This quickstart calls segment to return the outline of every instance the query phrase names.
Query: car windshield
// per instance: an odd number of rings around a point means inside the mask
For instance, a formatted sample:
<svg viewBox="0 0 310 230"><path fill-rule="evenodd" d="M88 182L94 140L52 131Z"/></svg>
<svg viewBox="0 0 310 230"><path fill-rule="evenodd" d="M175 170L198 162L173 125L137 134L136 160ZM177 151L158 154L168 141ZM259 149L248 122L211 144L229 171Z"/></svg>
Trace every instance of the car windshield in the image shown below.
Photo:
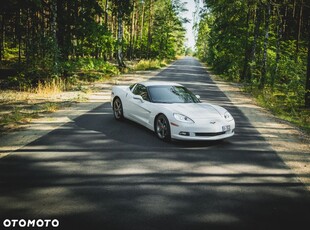
<svg viewBox="0 0 310 230"><path fill-rule="evenodd" d="M152 102L157 103L198 103L200 102L198 98L191 92L189 90L182 86L175 86L169 85L167 86L163 85L161 86L149 86L148 89L150 96Z"/></svg>

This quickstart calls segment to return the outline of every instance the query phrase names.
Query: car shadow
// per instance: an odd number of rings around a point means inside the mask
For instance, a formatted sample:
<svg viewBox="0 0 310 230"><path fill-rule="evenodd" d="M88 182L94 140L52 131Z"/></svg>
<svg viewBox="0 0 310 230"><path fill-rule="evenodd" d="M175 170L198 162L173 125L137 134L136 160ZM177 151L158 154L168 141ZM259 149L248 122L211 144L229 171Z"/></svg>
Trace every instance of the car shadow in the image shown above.
<svg viewBox="0 0 310 230"><path fill-rule="evenodd" d="M168 148L181 147L185 148L202 147L208 147L220 145L228 145L231 143L225 140L219 141L185 141L173 140L170 142L165 142L156 137L155 133L147 128L137 123L127 119L120 121L115 120L113 116L112 109L110 103L105 103L100 106L89 112L75 119L75 124L79 127L84 129L96 131L104 134L107 139L111 139L120 142L135 145L140 145L152 147L164 147Z"/></svg>

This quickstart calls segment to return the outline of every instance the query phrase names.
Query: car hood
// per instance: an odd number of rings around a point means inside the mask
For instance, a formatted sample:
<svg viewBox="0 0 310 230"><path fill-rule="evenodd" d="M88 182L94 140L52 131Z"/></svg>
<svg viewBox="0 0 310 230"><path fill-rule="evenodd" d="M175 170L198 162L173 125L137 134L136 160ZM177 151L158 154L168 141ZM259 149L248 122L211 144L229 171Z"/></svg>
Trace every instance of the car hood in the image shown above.
<svg viewBox="0 0 310 230"><path fill-rule="evenodd" d="M219 111L211 104L205 103L176 103L172 104L163 105L168 109L173 113L179 113L189 117L193 119L214 118L218 118L222 116L221 115Z"/></svg>

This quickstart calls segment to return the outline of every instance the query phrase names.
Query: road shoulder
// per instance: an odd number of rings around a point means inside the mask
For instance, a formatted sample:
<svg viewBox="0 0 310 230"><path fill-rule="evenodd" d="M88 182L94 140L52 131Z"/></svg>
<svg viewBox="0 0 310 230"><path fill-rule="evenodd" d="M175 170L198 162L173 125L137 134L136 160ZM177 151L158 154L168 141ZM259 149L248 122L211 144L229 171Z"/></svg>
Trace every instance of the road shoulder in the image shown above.
<svg viewBox="0 0 310 230"><path fill-rule="evenodd" d="M310 192L310 166L309 162L310 156L310 137L308 136L293 125L274 116L267 110L256 105L255 100L250 96L242 92L241 88L237 85L220 80L220 78L206 70L210 77L225 94L238 109L240 109L244 115L248 118L254 127L264 138L272 148L288 167L291 168L294 173L297 177L306 187Z"/></svg>
<svg viewBox="0 0 310 230"><path fill-rule="evenodd" d="M74 103L70 107L66 107L49 114L45 114L39 118L33 119L28 123L21 126L18 130L4 134L0 139L0 159L19 149L67 123L72 122L75 118L84 114L99 106L103 103L106 103L110 101L110 94L112 86L116 84L125 85L131 84L135 82L148 80L156 75L165 68L154 71L138 71L134 73L127 74L123 74L112 79L111 82L94 84L96 91L87 95L86 102ZM66 98L62 99L66 101Z"/></svg>

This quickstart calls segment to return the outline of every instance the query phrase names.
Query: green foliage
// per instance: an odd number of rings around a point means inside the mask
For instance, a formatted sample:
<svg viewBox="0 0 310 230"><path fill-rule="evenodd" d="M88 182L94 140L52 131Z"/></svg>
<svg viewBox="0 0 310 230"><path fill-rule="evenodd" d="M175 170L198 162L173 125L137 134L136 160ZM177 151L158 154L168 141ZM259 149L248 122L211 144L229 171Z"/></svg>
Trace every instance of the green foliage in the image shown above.
<svg viewBox="0 0 310 230"><path fill-rule="evenodd" d="M272 113L283 119L293 123L303 129L308 133L310 133L310 112L307 108L301 107L302 102L297 92L288 89L287 94L282 91L272 91L267 88L262 91L254 90L256 91L246 89L251 93L257 98L257 102L262 106L269 109Z"/></svg>
<svg viewBox="0 0 310 230"><path fill-rule="evenodd" d="M75 59L69 60L63 63L63 68L66 75L66 79L71 85L78 84L79 81L86 81L91 82L103 80L107 78L107 77L111 77L120 74L120 72L117 66L103 60L104 59L88 58L78 58L80 59Z"/></svg>
<svg viewBox="0 0 310 230"><path fill-rule="evenodd" d="M16 61L17 56L18 58L18 53L19 51L17 47L10 48L6 46L5 45L4 53L3 55L5 60L14 61Z"/></svg>
<svg viewBox="0 0 310 230"><path fill-rule="evenodd" d="M310 114L304 111L306 89L305 85L307 77L307 44L310 44L308 39L309 27L300 25L307 25L309 14L309 7L292 0L284 1L242 1L236 0L227 2L223 1L205 0L206 7L201 15L201 20L197 30L198 34L197 43L197 57L211 65L214 71L229 80L240 82L244 82L249 86L248 90L256 96L261 104L273 111L280 116L289 117L296 119L295 123L301 121L305 122L304 114ZM301 12L303 14L294 14L295 11Z"/></svg>
<svg viewBox="0 0 310 230"><path fill-rule="evenodd" d="M25 77L26 76L22 73L15 75L8 78L7 83L8 88L14 88L20 90L27 91L27 89L31 88L33 84L32 83L32 79Z"/></svg>
<svg viewBox="0 0 310 230"><path fill-rule="evenodd" d="M142 59L134 66L134 70L152 70L161 68L167 65L167 60L146 60Z"/></svg>
<svg viewBox="0 0 310 230"><path fill-rule="evenodd" d="M185 50L185 55L188 56L193 56L194 52L191 47L187 47Z"/></svg>
<svg viewBox="0 0 310 230"><path fill-rule="evenodd" d="M152 58L158 57L160 59L168 58L172 59L184 52L185 30L183 27L179 14L185 11L184 5L181 4L180 1L162 0L157 2L156 7L154 19L152 41L153 39L152 50Z"/></svg>
<svg viewBox="0 0 310 230"><path fill-rule="evenodd" d="M72 1L68 0L60 1L46 1L31 0L27 1L10 1L0 9L1 34L0 51L0 68L15 68L19 74L9 79L9 84L21 88L28 88L55 76L72 80L77 76L84 79L98 80L106 76L111 76L119 74L117 67L111 64L121 57L126 59L172 59L179 55L184 53L185 30L182 23L187 20L181 17L181 13L185 11L185 4L179 0L114 0L110 1L84 0ZM156 64L151 63L149 68L157 68Z"/></svg>
<svg viewBox="0 0 310 230"><path fill-rule="evenodd" d="M73 74L74 72L81 71L98 71L103 73L107 75L116 75L120 73L117 67L114 65L101 59L91 58L80 58L78 59L74 59L64 62L63 67L66 71L68 73L69 73Z"/></svg>

